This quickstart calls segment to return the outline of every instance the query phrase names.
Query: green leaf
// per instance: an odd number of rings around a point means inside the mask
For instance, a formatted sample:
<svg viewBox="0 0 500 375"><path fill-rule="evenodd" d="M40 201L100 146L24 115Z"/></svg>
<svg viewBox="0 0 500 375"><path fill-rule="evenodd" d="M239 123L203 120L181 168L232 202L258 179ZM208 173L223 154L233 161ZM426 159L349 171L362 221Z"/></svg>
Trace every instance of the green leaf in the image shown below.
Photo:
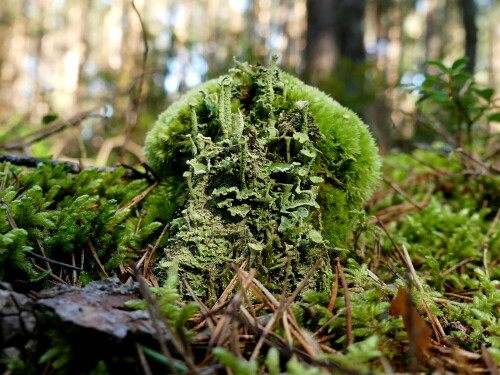
<svg viewBox="0 0 500 375"><path fill-rule="evenodd" d="M466 56L455 61L451 67L451 70L455 72L459 72L465 69L467 65L468 59Z"/></svg>
<svg viewBox="0 0 500 375"><path fill-rule="evenodd" d="M499 113L495 113L488 116L488 120L494 122L500 122L500 111Z"/></svg>
<svg viewBox="0 0 500 375"><path fill-rule="evenodd" d="M58 115L56 114L47 114L42 118L42 122L45 126L46 125L54 121L58 118Z"/></svg>
<svg viewBox="0 0 500 375"><path fill-rule="evenodd" d="M489 102L492 97L495 91L493 88L486 88L484 89L475 89L474 91L480 96Z"/></svg>
<svg viewBox="0 0 500 375"><path fill-rule="evenodd" d="M441 91L433 91L429 94L432 98L433 99L440 102L444 102L449 100L449 94L445 92Z"/></svg>
<svg viewBox="0 0 500 375"><path fill-rule="evenodd" d="M433 60L429 60L425 62L426 64L431 65L437 66L439 68L444 72L448 72L449 70L444 64L439 61Z"/></svg>

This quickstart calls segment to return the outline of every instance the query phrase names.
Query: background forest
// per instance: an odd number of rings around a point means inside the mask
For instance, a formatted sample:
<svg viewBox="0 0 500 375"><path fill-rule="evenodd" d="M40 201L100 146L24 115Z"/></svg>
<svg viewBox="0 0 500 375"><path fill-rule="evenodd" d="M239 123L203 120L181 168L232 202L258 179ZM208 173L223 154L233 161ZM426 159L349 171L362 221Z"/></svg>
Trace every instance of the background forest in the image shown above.
<svg viewBox="0 0 500 375"><path fill-rule="evenodd" d="M489 0L1 0L0 19L0 374L220 373L290 375L414 373L498 374L500 359L500 121L500 2ZM182 95L191 88L229 71L224 80L208 82L201 92ZM292 76L319 88L360 116L368 128L351 112ZM380 148L380 159L368 129Z"/></svg>
<svg viewBox="0 0 500 375"><path fill-rule="evenodd" d="M130 162L140 160L145 132L150 129L158 114L187 89L224 72L233 65L233 56L242 61L267 64L272 52L280 54L279 67L326 91L342 104L354 109L371 127L383 152L396 145L400 146L417 132L425 139L431 136L413 115L416 97L401 89L400 84L422 84L427 60L437 60L449 63L464 55L469 57L467 70L476 72L479 83L487 87L500 88L500 32L497 20L500 16L500 3L490 0L429 0L407 1L377 0L286 0L136 1L135 5L145 26L148 52L146 57L140 17L129 1L107 0L82 1L6 0L2 3L0 22L0 142L26 134L58 118L66 120L88 111L84 117L102 117L86 119L54 141L37 143L31 150L36 156L51 156L55 158L79 158L97 165L111 164L124 157ZM119 151L126 144L126 155Z"/></svg>

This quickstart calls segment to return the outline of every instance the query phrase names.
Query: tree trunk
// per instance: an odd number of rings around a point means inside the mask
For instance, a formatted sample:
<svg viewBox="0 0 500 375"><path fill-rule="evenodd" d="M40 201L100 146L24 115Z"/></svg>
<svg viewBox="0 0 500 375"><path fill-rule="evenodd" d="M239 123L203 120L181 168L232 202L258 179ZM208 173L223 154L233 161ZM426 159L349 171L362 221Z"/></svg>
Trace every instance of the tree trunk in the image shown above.
<svg viewBox="0 0 500 375"><path fill-rule="evenodd" d="M365 59L364 37L363 26L366 4L366 0L307 0L307 27L305 59L307 76L311 82L318 83L327 77L341 59L348 59L356 65L362 64Z"/></svg>
<svg viewBox="0 0 500 375"><path fill-rule="evenodd" d="M337 6L338 0L307 0L307 27L305 56L306 74L311 82L316 83L324 79L334 68L338 51L337 42L335 36L335 26L334 16Z"/></svg>
<svg viewBox="0 0 500 375"><path fill-rule="evenodd" d="M366 0L341 0L339 6L334 18L336 22L335 33L335 37L337 42L339 57L349 59L357 65L364 63L365 59L364 32L363 22L364 20L366 4Z"/></svg>
<svg viewBox="0 0 500 375"><path fill-rule="evenodd" d="M466 69L468 73L473 73L475 66L476 62L477 42L477 33L478 29L476 23L476 12L477 14L476 6L474 0L460 0L459 3L462 10L462 18L465 30L465 56L469 58Z"/></svg>

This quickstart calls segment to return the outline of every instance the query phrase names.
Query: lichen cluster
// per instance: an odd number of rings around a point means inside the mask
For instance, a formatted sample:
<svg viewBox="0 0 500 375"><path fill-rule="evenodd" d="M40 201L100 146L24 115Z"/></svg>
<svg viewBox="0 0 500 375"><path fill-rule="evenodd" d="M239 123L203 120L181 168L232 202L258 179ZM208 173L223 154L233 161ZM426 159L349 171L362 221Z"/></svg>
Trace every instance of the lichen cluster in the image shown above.
<svg viewBox="0 0 500 375"><path fill-rule="evenodd" d="M208 82L189 92L161 115L154 129L147 136L145 152L152 169L166 182L184 178L184 195L166 194L165 199L170 202L180 202L179 210L173 219L163 267L177 267L182 276L186 276L196 291L213 299L232 275L230 265L249 258L250 266L258 268L260 279L280 291L285 271L285 265L290 257L292 282L302 277L319 258L323 259L323 266L313 281L323 288L330 279L336 247L345 246L349 233L350 211L358 207L372 192L379 178L379 160L374 142L367 128L356 115L321 92L280 71L273 60L269 68L240 63L225 76Z"/></svg>

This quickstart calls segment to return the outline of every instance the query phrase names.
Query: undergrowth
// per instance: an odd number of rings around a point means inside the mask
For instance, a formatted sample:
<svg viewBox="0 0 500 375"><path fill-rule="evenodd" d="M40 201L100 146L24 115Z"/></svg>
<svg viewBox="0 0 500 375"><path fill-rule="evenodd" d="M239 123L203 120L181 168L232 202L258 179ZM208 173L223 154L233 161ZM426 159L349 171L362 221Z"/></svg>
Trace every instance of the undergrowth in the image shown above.
<svg viewBox="0 0 500 375"><path fill-rule="evenodd" d="M500 213L499 152L498 135L490 131L490 123L499 119L492 89L478 89L474 77L464 72L464 61L460 60L450 67L433 62L441 71L427 77L422 87L413 88L420 96L418 110L431 121L450 124L443 137L448 139L408 153L393 153L384 159L384 182L364 210L349 211L350 236L344 247L335 249L342 257L334 265L335 280L327 290L300 289L297 285L301 280L289 281L281 295L255 282L252 275L236 268L227 272L235 281L228 293L215 304L181 293L189 282L180 283L176 276L169 277L161 287L153 289L158 307L176 336L182 341L188 360L166 340L173 353L171 358L155 341L137 339L138 349L158 371L190 372L189 361L195 363L200 373L267 374L358 374L404 372L408 371L466 373L491 371L500 360ZM0 279L19 283L26 288L45 287L57 277L70 281L74 271L64 266L49 265L29 254L36 253L82 269L75 283L83 284L103 276L103 272L123 274L129 260L137 260L157 241L162 244L160 219L169 220L182 202L176 200L165 202L158 196L181 196L184 183L159 185L163 193L149 196L131 208L122 209L151 185L145 180L125 182L122 178L123 169L111 174L88 169L72 176L61 167L42 165L31 171L3 163L0 169ZM424 347L419 347L402 319L390 313L400 286L407 290L415 307L433 332ZM82 358L70 351L73 337L62 332L49 334L50 347L40 359L56 373L63 373L63 365ZM115 358L88 358L88 368L97 374L110 373L113 361L121 361L114 351ZM140 355L128 347L123 362L132 361L137 365ZM13 373L20 373L27 363L6 361ZM127 303L129 308L153 308L142 300ZM152 282L151 263L144 270L146 280ZM284 262L282 275L289 275ZM262 345L254 356L260 339Z"/></svg>

